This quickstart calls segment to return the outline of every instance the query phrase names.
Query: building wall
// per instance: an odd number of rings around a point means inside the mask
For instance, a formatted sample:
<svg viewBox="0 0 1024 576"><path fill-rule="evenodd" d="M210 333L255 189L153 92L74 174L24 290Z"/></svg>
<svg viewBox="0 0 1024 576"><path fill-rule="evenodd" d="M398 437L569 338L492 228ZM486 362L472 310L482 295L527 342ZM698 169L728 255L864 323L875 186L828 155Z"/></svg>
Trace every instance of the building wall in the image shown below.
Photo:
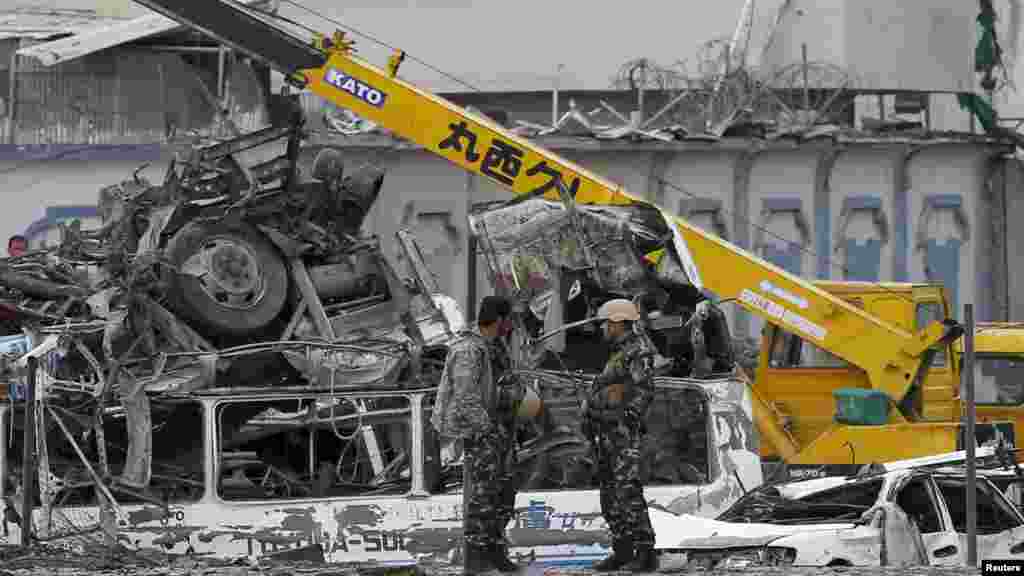
<svg viewBox="0 0 1024 576"><path fill-rule="evenodd" d="M1024 319L1024 308L1016 295L1024 288L1024 277L1014 272L1016 233L1005 224L1024 216L1024 207L1014 193L1024 181L1020 161L1001 158L998 151L975 143L873 143L833 147L816 145L767 149L650 146L620 151L558 150L565 156L640 195L647 197L777 265L805 277L875 281L937 281L946 284L960 318L964 302L974 302L979 320ZM504 191L419 150L395 150L379 157L390 169L374 219L374 230L385 236L412 221L421 229L434 228L423 240L427 253L436 255L435 264L441 285L461 301L467 302L466 257L456 253L466 246L464 215L471 201L508 197ZM741 335L758 335L762 322L734 309L729 312L734 331ZM475 297L489 293L480 262ZM351 151L351 157L365 158L369 150Z"/></svg>
<svg viewBox="0 0 1024 576"><path fill-rule="evenodd" d="M902 147L851 146L837 156L833 163L828 184L829 209L826 216L835 225L830 234L828 277L838 279L877 281L884 278L906 280L908 276L905 262L897 263L898 245L902 246L906 236L902 229L895 230L903 216L897 216L898 190L900 185L902 161L906 152Z"/></svg>
<svg viewBox="0 0 1024 576"><path fill-rule="evenodd" d="M977 315L981 318L993 318L986 309L991 301L990 295L981 282L990 272L986 248L986 199L983 191L985 156L978 150L963 145L922 149L907 160L908 231L911 237L909 257L911 280L943 281L957 318L962 318L962 305L968 301L976 303Z"/></svg>
<svg viewBox="0 0 1024 576"><path fill-rule="evenodd" d="M204 66L191 65L178 55L116 47L51 67L43 67L30 58L18 57L13 109L14 127L13 142L9 133L12 108L10 104L10 54L0 62L0 97L7 101L3 111L5 143L26 144L135 144L161 142L180 138L191 130L207 131L214 122L218 100L216 54L188 55L194 62L199 57L207 60ZM265 124L267 118L265 92L254 70L242 60L225 68L227 103L232 119L242 131L253 130ZM6 52L0 48L0 59Z"/></svg>
<svg viewBox="0 0 1024 576"><path fill-rule="evenodd" d="M12 105L10 77L11 77L10 71L13 54L17 50L18 40L9 38L4 39L0 39L0 138L0 142L8 143L7 136L9 133L9 127Z"/></svg>
<svg viewBox="0 0 1024 576"><path fill-rule="evenodd" d="M776 69L800 64L805 49L810 63L825 62L842 70L852 79L851 86L869 90L912 90L954 92L966 92L974 89L973 58L976 41L975 22L979 10L978 3L953 0L932 0L928 2L895 2L884 0L771 0L761 4L759 12L770 19L758 22L762 38L770 30L774 30L773 42L762 53L760 63L762 69ZM770 7L779 7L779 12L764 14Z"/></svg>
<svg viewBox="0 0 1024 576"><path fill-rule="evenodd" d="M586 150L564 140L549 144L573 160L642 195L782 267L812 278L944 282L955 295L958 315L964 302L975 302L979 320L1024 320L1024 280L1018 246L1024 245L1018 229L1008 224L1024 218L1024 206L1015 192L1024 184L1024 171L1019 161L1001 158L996 150L969 143L861 143L839 149L818 145L781 147L758 151L745 146L613 145ZM465 218L473 203L509 197L503 188L413 147L363 145L345 149L350 166L370 160L388 168L382 193L366 228L381 237L390 257L397 258L392 235L403 226L415 230L442 287L465 305L490 292L485 261L470 255ZM137 154L134 158L23 162L0 183L6 202L0 220L5 235L22 231L45 216L46 207L93 204L101 187L127 178L145 159ZM736 335L757 335L761 323L734 309L729 312ZM155 182L161 179L167 158L152 154L145 175ZM473 265L477 275L474 287L469 287ZM0 171L9 169L13 161L0 164Z"/></svg>
<svg viewBox="0 0 1024 576"><path fill-rule="evenodd" d="M1008 294L1006 306L1009 318L1016 320L1024 319L1024 268L1021 264L1021 253L1024 253L1024 226L1019 225L1024 217L1024 195L1019 191L1024 190L1024 165L1017 161L1006 162L1004 167L1005 215L1002 228L1005 232L1004 250L994 256L1003 258Z"/></svg>
<svg viewBox="0 0 1024 576"><path fill-rule="evenodd" d="M1018 220L1024 208L1014 197L1022 177L1020 162L1000 159L993 150L974 144L937 144L916 149L900 143L852 145L841 151L825 148L778 150L755 153L731 150L597 154L579 151L566 156L636 192L657 199L668 210L686 214L701 227L725 233L730 240L783 268L807 277L875 281L937 281L946 284L959 319L964 302L974 302L979 320L1024 319L1019 296L1024 279L1013 272L1018 242L1004 223ZM393 207L419 201L425 189L441 194L430 202L450 206L449 213L462 214L469 198L479 199L481 186L456 169L420 152L401 152L389 161L398 168L384 180L388 201L380 205L376 218L379 232L395 230L396 214L408 213ZM442 285L464 302L463 271L447 256L439 271ZM762 323L735 310L730 313L736 333L757 335ZM478 282L477 297L490 290ZM444 241L435 234L426 244ZM464 234L464 219L456 226ZM665 183L681 183L680 190ZM439 244L427 250L445 250ZM496 187L488 185L488 197Z"/></svg>
<svg viewBox="0 0 1024 576"><path fill-rule="evenodd" d="M133 173L145 164L149 164L139 174L153 182L161 182L169 157L157 146L128 146L102 147L80 146L5 146L0 146L0 202L4 208L0 212L0 231L5 239L15 233L28 235L32 246L39 246L45 239L52 243L58 239L56 222L73 218L82 219L85 226L96 221L94 214L99 191L102 187L131 178Z"/></svg>

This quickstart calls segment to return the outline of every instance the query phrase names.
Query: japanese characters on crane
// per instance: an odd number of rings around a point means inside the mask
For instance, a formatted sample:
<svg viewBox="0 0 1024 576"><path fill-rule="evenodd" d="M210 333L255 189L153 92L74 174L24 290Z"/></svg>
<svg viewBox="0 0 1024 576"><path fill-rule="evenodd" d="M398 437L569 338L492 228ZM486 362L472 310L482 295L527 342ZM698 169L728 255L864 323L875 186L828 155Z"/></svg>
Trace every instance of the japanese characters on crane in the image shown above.
<svg viewBox="0 0 1024 576"><path fill-rule="evenodd" d="M441 151L450 149L462 153L465 161L472 166L478 164L481 173L509 187L514 187L523 170L525 155L524 150L515 144L493 136L485 153L481 154L478 148L479 140L478 134L468 126L466 120L449 124L450 134L439 142L438 147ZM557 183L560 178L564 179L563 173L543 159L540 160L525 170L525 177L541 175L548 177L546 181L527 191L528 195L543 195L551 191L557 191ZM575 197L580 185L580 177L574 176L572 182L568 184L570 195Z"/></svg>

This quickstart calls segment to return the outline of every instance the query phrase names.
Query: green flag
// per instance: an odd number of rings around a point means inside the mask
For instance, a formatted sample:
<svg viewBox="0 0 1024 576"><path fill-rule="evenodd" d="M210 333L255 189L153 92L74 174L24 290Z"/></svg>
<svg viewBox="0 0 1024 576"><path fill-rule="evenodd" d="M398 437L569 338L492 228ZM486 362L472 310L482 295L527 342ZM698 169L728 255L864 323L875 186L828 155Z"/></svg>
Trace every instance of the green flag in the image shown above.
<svg viewBox="0 0 1024 576"><path fill-rule="evenodd" d="M992 71L1001 64L1001 51L998 43L995 29L996 15L991 0L979 0L980 11L976 19L978 39L975 49L975 70L983 76L982 87L986 90L991 90L989 84L993 84ZM996 128L997 116L993 104L989 99L973 93L963 93L958 95L958 102L961 108L970 111L977 119L986 132L990 132Z"/></svg>
<svg viewBox="0 0 1024 576"><path fill-rule="evenodd" d="M986 132L990 132L996 126L996 116L995 111L989 102L984 98L978 95L970 93L962 93L958 95L958 101L960 108L971 112L977 119Z"/></svg>
<svg viewBox="0 0 1024 576"><path fill-rule="evenodd" d="M984 10L977 18L978 42L975 49L975 70L978 72L983 72L990 69L998 64L998 57L995 39L995 15Z"/></svg>

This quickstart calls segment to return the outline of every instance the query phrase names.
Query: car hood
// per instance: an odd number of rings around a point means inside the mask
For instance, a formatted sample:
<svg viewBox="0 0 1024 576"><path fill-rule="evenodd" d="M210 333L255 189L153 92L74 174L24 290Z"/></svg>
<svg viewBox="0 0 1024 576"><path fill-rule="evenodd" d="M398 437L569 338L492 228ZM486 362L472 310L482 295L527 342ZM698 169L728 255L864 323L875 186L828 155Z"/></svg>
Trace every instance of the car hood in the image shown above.
<svg viewBox="0 0 1024 576"><path fill-rule="evenodd" d="M656 546L661 549L702 549L762 546L781 538L801 533L834 531L856 528L853 523L838 523L803 525L779 525L763 523L730 523L684 514L678 515L662 510L651 508L649 512L652 524L657 536Z"/></svg>

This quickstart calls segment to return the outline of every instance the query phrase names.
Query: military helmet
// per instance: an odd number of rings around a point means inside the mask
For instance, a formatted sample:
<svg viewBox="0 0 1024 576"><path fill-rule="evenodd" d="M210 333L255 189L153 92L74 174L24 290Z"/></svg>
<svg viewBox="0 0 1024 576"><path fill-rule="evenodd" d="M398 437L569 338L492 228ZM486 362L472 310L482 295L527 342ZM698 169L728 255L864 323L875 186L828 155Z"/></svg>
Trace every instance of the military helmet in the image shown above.
<svg viewBox="0 0 1024 576"><path fill-rule="evenodd" d="M629 300L620 298L607 301L600 307L597 313L597 318L601 320L608 320L613 322L632 321L636 321L640 319L640 314L635 305Z"/></svg>

